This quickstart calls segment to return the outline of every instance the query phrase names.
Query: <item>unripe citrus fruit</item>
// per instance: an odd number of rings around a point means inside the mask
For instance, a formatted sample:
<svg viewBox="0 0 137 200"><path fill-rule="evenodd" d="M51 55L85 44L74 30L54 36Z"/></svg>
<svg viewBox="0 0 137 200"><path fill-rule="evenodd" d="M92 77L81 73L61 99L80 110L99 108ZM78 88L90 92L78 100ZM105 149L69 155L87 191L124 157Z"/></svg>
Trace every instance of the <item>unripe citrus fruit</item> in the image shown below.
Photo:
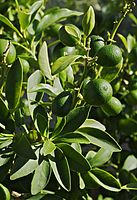
<svg viewBox="0 0 137 200"><path fill-rule="evenodd" d="M11 64L15 61L16 57L16 50L14 46L11 42L11 41L4 39L0 39L0 60L2 63L4 58L7 64Z"/></svg>
<svg viewBox="0 0 137 200"><path fill-rule="evenodd" d="M57 96L55 98L52 104L52 110L53 114L57 115L55 116L63 117L67 115L70 111L72 107L73 98L72 94L68 91L64 91L62 92Z"/></svg>
<svg viewBox="0 0 137 200"><path fill-rule="evenodd" d="M74 35L70 34L69 33L67 29L70 25L65 25L67 26L62 26L59 30L59 38L61 42L65 45L70 46L75 46L78 42L78 40ZM71 25L72 27L75 25Z"/></svg>
<svg viewBox="0 0 137 200"><path fill-rule="evenodd" d="M122 105L120 101L115 97L111 97L111 98L108 102L101 106L102 109L106 115L110 116L114 116L119 114L122 110Z"/></svg>
<svg viewBox="0 0 137 200"><path fill-rule="evenodd" d="M113 91L111 86L109 82L103 79L95 79L93 80L88 82L86 86L84 87L83 92L83 96L86 102L91 105L96 106L100 106L106 103L112 96Z"/></svg>
<svg viewBox="0 0 137 200"><path fill-rule="evenodd" d="M117 65L119 62L120 64L120 62L122 58L122 53L119 47L115 45L111 44L107 45L106 45L99 50L97 54L98 58L97 63L102 66L107 67L111 67Z"/></svg>
<svg viewBox="0 0 137 200"><path fill-rule="evenodd" d="M90 56L95 56L100 49L104 46L104 39L98 35L92 35L91 38L91 45Z"/></svg>

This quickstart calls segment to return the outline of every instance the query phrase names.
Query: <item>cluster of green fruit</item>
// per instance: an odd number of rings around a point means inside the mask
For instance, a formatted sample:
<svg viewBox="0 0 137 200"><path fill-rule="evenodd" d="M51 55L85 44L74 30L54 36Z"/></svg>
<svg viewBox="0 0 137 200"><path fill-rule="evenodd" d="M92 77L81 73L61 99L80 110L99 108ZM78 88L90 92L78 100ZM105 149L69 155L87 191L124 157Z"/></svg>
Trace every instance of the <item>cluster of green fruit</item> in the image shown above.
<svg viewBox="0 0 137 200"><path fill-rule="evenodd" d="M106 115L110 116L114 116L120 113L122 109L122 105L120 101L115 97L113 95L113 91L112 87L109 82L104 79L99 78L97 79L96 79L89 81L88 82L83 89L83 96L85 101L89 104L96 107L101 107L101 108L105 113Z"/></svg>

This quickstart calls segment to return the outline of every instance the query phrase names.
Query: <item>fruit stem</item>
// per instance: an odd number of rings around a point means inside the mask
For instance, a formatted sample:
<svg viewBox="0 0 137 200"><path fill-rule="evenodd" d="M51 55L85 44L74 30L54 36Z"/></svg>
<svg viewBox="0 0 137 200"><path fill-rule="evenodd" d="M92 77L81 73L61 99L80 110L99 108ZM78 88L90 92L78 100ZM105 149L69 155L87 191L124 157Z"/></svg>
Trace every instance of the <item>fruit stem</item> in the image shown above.
<svg viewBox="0 0 137 200"><path fill-rule="evenodd" d="M119 27L122 22L126 16L129 12L132 12L132 7L136 6L135 5L135 2L130 3L132 2L128 3L125 3L125 6L123 7L122 14L119 19L114 22L114 26L111 34L109 39L107 40L111 42L112 42Z"/></svg>

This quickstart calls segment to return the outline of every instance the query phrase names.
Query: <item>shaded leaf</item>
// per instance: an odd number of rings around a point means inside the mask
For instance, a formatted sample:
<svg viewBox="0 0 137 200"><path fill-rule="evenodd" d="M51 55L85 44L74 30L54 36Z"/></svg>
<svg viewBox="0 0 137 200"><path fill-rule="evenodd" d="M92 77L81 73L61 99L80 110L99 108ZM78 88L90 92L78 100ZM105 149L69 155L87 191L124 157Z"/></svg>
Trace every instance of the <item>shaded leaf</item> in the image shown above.
<svg viewBox="0 0 137 200"><path fill-rule="evenodd" d="M128 46L126 38L121 34L119 33L117 34L120 39L124 45L127 50L128 48Z"/></svg>
<svg viewBox="0 0 137 200"><path fill-rule="evenodd" d="M53 63L52 70L52 74L54 75L58 73L59 73L65 69L70 65L75 62L75 61L81 57L81 55L66 55L68 56L63 56L59 58Z"/></svg>
<svg viewBox="0 0 137 200"><path fill-rule="evenodd" d="M8 116L9 116L9 112L7 107L3 99L0 97L0 123L4 124L5 126Z"/></svg>
<svg viewBox="0 0 137 200"><path fill-rule="evenodd" d="M76 129L80 127L81 124L83 124L87 117L90 109L90 106L82 106L78 107L70 111L66 118L66 123L62 131L62 133L66 133L75 131Z"/></svg>
<svg viewBox="0 0 137 200"><path fill-rule="evenodd" d="M129 191L130 190L137 190L137 182L135 183L130 183L124 186L122 186L122 189L125 189Z"/></svg>
<svg viewBox="0 0 137 200"><path fill-rule="evenodd" d="M12 29L22 38L23 37L16 27L10 22L8 18L7 18L1 14L0 15L0 21L1 21Z"/></svg>
<svg viewBox="0 0 137 200"><path fill-rule="evenodd" d="M37 158L33 149L32 148L30 143L28 139L27 138L25 133L17 133L14 138L13 144L13 148L16 154L22 157L22 158L31 159L37 159Z"/></svg>
<svg viewBox="0 0 137 200"><path fill-rule="evenodd" d="M23 78L23 70L21 65L18 59L11 67L9 70L7 77L6 84L6 98L8 102L8 107L11 109L15 109L17 106L19 102L21 95L22 86Z"/></svg>

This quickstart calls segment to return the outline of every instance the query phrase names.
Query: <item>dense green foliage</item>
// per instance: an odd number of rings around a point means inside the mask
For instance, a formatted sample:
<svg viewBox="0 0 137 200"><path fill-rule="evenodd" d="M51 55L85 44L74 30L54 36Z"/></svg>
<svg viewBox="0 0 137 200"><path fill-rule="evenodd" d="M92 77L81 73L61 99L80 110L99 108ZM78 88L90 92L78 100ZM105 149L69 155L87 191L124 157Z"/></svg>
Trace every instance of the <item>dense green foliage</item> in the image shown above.
<svg viewBox="0 0 137 200"><path fill-rule="evenodd" d="M131 200L137 199L137 82L136 59L137 51L137 25L136 6L135 2L129 0L101 1L75 1L59 0L55 1L39 0L20 0L10 1L2 0L0 8L0 198L6 199L49 200L116 200L120 199Z"/></svg>

